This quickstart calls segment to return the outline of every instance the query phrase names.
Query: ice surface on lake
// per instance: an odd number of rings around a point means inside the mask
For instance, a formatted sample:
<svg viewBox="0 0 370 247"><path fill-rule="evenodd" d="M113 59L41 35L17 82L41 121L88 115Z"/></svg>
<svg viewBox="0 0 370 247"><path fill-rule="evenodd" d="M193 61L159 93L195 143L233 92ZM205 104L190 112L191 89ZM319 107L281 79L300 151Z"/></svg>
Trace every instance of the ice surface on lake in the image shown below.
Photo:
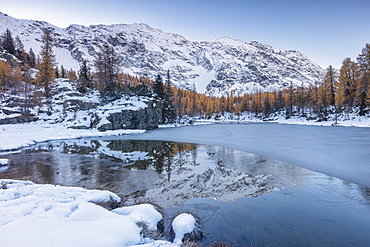
<svg viewBox="0 0 370 247"><path fill-rule="evenodd" d="M266 157L278 160L319 172L361 185L370 188L370 128L342 127L304 126L296 125L272 124L213 124L215 125L191 126L176 128L165 128L148 132L147 134L124 137L121 139L143 139L177 141L217 145L262 155Z"/></svg>

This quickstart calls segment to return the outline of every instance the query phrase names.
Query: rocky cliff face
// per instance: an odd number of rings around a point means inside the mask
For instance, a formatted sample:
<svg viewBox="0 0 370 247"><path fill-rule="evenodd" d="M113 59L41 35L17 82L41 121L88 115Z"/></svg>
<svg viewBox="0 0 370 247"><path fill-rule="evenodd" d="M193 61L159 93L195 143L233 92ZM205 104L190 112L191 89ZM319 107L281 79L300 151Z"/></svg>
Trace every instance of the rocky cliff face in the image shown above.
<svg viewBox="0 0 370 247"><path fill-rule="evenodd" d="M146 108L140 108L136 110L129 110L123 109L123 110L112 113L106 117L107 123L102 124L97 128L101 131L113 130L122 129L139 129L150 130L154 129L158 127L162 120L162 112L159 107L154 106L157 104L152 101L148 101Z"/></svg>
<svg viewBox="0 0 370 247"><path fill-rule="evenodd" d="M104 43L108 43L115 49L121 62L123 72L135 75L148 77L152 79L158 74L164 74L169 70L173 82L178 86L190 88L195 88L198 92L216 96L224 95L231 92L235 94L250 93L288 87L291 83L295 86L310 85L322 79L323 71L320 67L298 51L282 50L256 42L248 43L228 37L221 38L207 42L193 42L177 34L166 33L161 30L152 28L145 24L92 25L88 27L79 25L72 25L64 29L53 26L45 22L14 19L0 12L0 31L8 28L14 36L19 35L27 50L32 47L35 52L39 51L42 31L47 31L51 33L55 43L55 53L59 65L77 70L80 62L84 59L92 62Z"/></svg>

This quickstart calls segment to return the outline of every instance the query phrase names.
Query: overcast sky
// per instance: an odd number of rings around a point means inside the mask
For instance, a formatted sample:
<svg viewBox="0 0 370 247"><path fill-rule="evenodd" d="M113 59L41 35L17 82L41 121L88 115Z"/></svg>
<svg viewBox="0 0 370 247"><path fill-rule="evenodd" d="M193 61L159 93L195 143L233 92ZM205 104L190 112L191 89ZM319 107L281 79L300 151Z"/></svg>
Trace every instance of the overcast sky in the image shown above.
<svg viewBox="0 0 370 247"><path fill-rule="evenodd" d="M92 0L64 0L60 1L46 0L0 0L0 11L16 18L46 21L56 26L64 28L72 24L92 25L90 24L144 23L167 32L182 34L185 38L195 41L209 41L224 36L230 36L246 42L255 41L278 48L299 50L323 68L332 65L337 68L341 66L343 59L347 57L356 58L366 43L370 43L370 0L106 0L102 1Z"/></svg>

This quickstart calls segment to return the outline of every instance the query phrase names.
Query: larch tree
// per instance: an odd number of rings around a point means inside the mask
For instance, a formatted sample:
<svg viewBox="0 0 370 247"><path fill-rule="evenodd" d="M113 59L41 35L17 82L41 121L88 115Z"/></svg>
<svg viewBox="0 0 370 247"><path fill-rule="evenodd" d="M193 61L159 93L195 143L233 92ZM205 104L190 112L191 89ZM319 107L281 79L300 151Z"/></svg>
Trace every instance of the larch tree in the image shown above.
<svg viewBox="0 0 370 247"><path fill-rule="evenodd" d="M11 66L6 62L2 60L0 60L0 91L4 91L7 85L8 86L9 86L11 71Z"/></svg>
<svg viewBox="0 0 370 247"><path fill-rule="evenodd" d="M73 69L70 69L69 73L68 71L68 79L72 81L76 81L78 78L75 71Z"/></svg>
<svg viewBox="0 0 370 247"><path fill-rule="evenodd" d="M53 53L52 46L53 48L53 42L51 37L49 33L45 32L42 37L42 43L40 55L41 59L38 67L39 71L37 75L37 82L38 82L40 86L44 88L44 94L47 99L50 98L51 94L51 84L53 80L55 77L55 72L54 68L55 64L55 56Z"/></svg>
<svg viewBox="0 0 370 247"><path fill-rule="evenodd" d="M335 105L335 95L337 88L338 79L337 78L337 73L335 69L331 64L326 70L326 73L324 77L324 90L326 90L327 104L333 106Z"/></svg>
<svg viewBox="0 0 370 247"><path fill-rule="evenodd" d="M29 65L27 64L24 65L23 78L24 83L23 85L24 103L22 107L22 111L23 115L28 116L30 115L31 100L32 90L31 86L32 82L31 70Z"/></svg>
<svg viewBox="0 0 370 247"><path fill-rule="evenodd" d="M23 73L19 66L15 67L12 72L11 82L11 86L14 94L18 94L20 91L22 87L23 77Z"/></svg>
<svg viewBox="0 0 370 247"><path fill-rule="evenodd" d="M344 107L347 109L352 108L354 104L354 100L356 89L356 85L358 78L358 71L357 64L350 59L351 58L347 58L343 60L342 65L339 72L338 85L338 91L336 95L336 100L338 104L339 107Z"/></svg>
<svg viewBox="0 0 370 247"><path fill-rule="evenodd" d="M122 97L123 91L122 87L119 83L119 66L120 64L116 54L114 48L108 44L104 44L102 50L97 54L97 58L94 62L94 64L96 71L95 77L97 82L97 89L101 91L101 96L103 100L109 101L117 99Z"/></svg>

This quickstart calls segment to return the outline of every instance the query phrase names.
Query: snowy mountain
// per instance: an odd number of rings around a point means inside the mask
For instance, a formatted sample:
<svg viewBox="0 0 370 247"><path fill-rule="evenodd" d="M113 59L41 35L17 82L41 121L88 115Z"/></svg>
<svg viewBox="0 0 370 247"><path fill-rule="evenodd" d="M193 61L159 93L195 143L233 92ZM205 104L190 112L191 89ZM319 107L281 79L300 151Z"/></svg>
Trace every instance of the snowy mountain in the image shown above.
<svg viewBox="0 0 370 247"><path fill-rule="evenodd" d="M247 92L266 91L281 88L285 88L292 84L295 86L310 85L322 79L323 69L311 61L304 55L297 51L279 49L256 42L247 43L230 37L223 37L212 41L196 42L188 40L181 35L168 33L143 24L92 25L88 27L79 25L72 25L63 29L41 21L15 19L0 12L0 33L9 28L14 37L18 35L24 43L26 50L32 47L35 53L39 53L41 37L44 30L50 32L55 42L54 52L58 63L68 69L78 70L80 62L84 59L92 62L104 43L109 43L116 51L121 62L123 72L133 75L143 76L153 79L158 74L165 75L168 69L170 71L171 79L178 87L195 88L198 92L216 96L220 96L232 92L236 95Z"/></svg>

